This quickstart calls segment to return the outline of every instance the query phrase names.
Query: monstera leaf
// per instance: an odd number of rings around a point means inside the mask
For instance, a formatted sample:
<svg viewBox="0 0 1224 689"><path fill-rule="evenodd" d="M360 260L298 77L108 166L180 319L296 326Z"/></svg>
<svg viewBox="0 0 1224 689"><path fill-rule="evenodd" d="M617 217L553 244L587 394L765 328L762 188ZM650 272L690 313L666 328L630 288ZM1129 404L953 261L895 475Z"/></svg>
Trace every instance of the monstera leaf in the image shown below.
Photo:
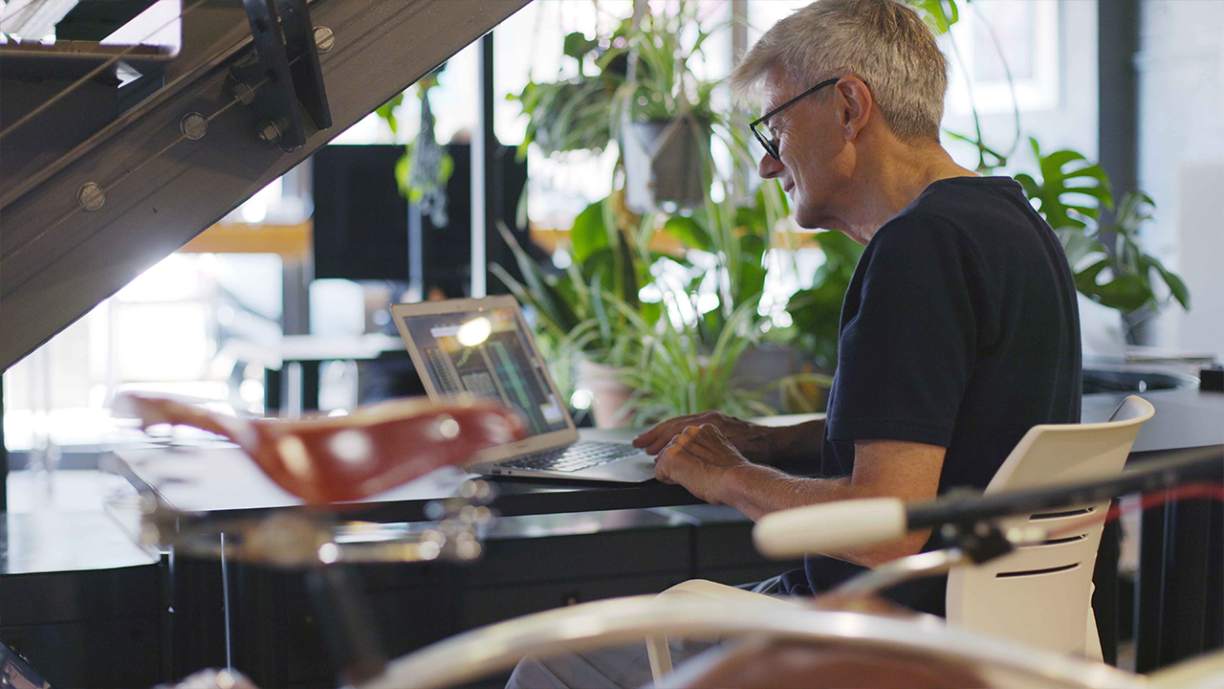
<svg viewBox="0 0 1224 689"><path fill-rule="evenodd" d="M958 10L955 0L909 0L909 4L919 11L926 22L938 36L948 32L951 26L958 21Z"/></svg>
<svg viewBox="0 0 1224 689"><path fill-rule="evenodd" d="M1081 281L1086 283L1080 291L1101 303L1129 313L1146 307L1155 312L1165 305L1155 287L1154 277L1164 282L1171 300L1175 300L1182 308L1188 310L1190 306L1190 296L1187 287L1179 277L1167 269L1159 259L1143 252L1141 241L1141 226L1152 218L1155 206L1151 198L1141 192L1130 192L1123 198L1115 224L1103 227L1095 236L1102 244L1106 258L1090 266L1084 273L1092 272L1092 283L1088 284L1087 275L1077 275L1077 289ZM1102 283L1100 275L1106 268L1113 279Z"/></svg>
<svg viewBox="0 0 1224 689"><path fill-rule="evenodd" d="M1060 229L1065 227L1086 228L1089 222L1097 221L1102 207L1113 208L1112 194L1108 177L1099 165L1090 163L1083 154L1070 150L1062 150L1043 156L1036 139L1029 139L1039 164L1042 180L1039 184L1031 175L1021 173L1016 176L1029 198L1039 203L1038 210L1053 228Z"/></svg>
<svg viewBox="0 0 1224 689"><path fill-rule="evenodd" d="M1153 217L1154 202L1142 192L1131 192L1122 198L1116 224L1088 230L1072 226L1066 226L1056 231L1063 245L1078 291L1096 302L1124 313L1131 313L1145 308L1157 313L1170 300L1176 301L1182 308L1188 310L1190 303L1189 291L1179 276L1167 269L1159 259L1143 252L1140 234L1141 225ZM1157 289L1155 279L1164 283L1168 291L1168 299L1163 299Z"/></svg>

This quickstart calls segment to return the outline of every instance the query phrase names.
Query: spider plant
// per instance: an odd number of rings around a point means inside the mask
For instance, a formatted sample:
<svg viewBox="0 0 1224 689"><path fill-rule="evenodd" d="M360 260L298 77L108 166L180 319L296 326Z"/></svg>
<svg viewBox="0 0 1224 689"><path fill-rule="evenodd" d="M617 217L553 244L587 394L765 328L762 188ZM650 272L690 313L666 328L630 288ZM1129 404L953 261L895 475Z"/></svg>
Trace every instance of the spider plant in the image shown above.
<svg viewBox="0 0 1224 689"><path fill-rule="evenodd" d="M662 317L652 325L620 303L631 329L621 335L638 344L637 361L621 370L620 378L634 390L631 402L634 424L647 425L667 417L713 410L745 418L777 413L772 407L762 401L764 390L746 387L736 375L736 364L747 349L760 341L762 319L757 314L758 300L752 299L738 306L711 347L703 346L692 323L677 322L675 317ZM690 294L669 295L669 300L693 299ZM697 304L689 302L688 307L695 308Z"/></svg>

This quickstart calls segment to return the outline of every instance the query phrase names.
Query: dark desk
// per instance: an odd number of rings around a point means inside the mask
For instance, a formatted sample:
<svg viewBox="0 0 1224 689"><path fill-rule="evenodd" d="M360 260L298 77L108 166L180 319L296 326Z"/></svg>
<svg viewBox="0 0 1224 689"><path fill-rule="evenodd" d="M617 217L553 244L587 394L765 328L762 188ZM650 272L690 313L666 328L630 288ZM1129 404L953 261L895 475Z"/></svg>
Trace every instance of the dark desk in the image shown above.
<svg viewBox="0 0 1224 689"><path fill-rule="evenodd" d="M242 452L233 447L219 444L208 447L181 447L169 449L154 445L116 452L126 473L135 484L155 488L168 503L181 510L212 513L220 517L249 517L301 503L270 481ZM701 502L682 488L651 482L627 485L492 478L500 494L495 504L500 513L509 516L685 505ZM1143 396L1156 406L1156 416L1142 428L1133 448L1133 461L1174 449L1224 445L1224 394L1200 392L1194 389L1147 392ZM424 521L424 506L430 501L450 496L462 481L473 476L457 469L445 469L369 500L353 504L352 518L383 522ZM1084 397L1082 421L1104 422L1127 395L1121 393L1088 395ZM625 440L634 436L634 430L580 430L583 438ZM774 417L773 423L783 422L787 417ZM795 416L793 422L815 417Z"/></svg>
<svg viewBox="0 0 1224 689"><path fill-rule="evenodd" d="M183 511L206 512L219 518L252 517L302 503L274 484L239 450L230 446L217 445L209 447L182 447L170 449L155 446L117 451L123 470L137 487L152 487L167 503ZM542 481L500 478L492 480L498 491L495 507L501 515L514 516L687 505L702 503L683 488L651 481L640 484L613 484L594 482ZM474 476L458 469L443 469L370 500L357 503L344 515L349 518L387 523L426 521L425 507L429 502L454 495L459 484ZM593 439L629 439L635 434L632 430L608 431L581 429L581 437Z"/></svg>
<svg viewBox="0 0 1224 689"><path fill-rule="evenodd" d="M1224 547L1219 506L1204 505L1202 500L1171 504L1144 514L1135 620L1138 670L1148 671L1223 644L1219 631L1224 625L1224 587L1219 580ZM150 448L119 452L134 483L152 485L172 505L185 510L210 512L220 517L254 516L299 502L275 486L236 450L219 448L167 450ZM650 482L636 485L582 484L495 479L500 495L494 506L507 516L686 505L700 502L682 488ZM1134 445L1132 460L1138 462L1171 450L1224 445L1224 394L1185 389L1143 393L1156 408L1156 418L1144 425ZM452 494L455 487L469 475L457 470L445 470L355 506L350 518L388 522L423 521L425 503ZM1105 422L1126 394L1094 394L1084 397L1083 422ZM628 437L632 432L583 431L584 437Z"/></svg>
<svg viewBox="0 0 1224 689"><path fill-rule="evenodd" d="M464 566L436 563L369 565L347 570L370 605L371 618L389 655L401 654L476 626L579 601L660 591L686 579L701 578L735 584L759 580L800 564L768 562L752 549L749 523L739 513L702 504L682 488L655 483L622 485L496 480L500 494L494 506L503 516L487 534L482 561ZM178 675L224 661L226 648L221 642L230 638L234 665L267 688L320 684L330 670L317 619L309 604L302 574L231 563L224 574L216 562L176 557L172 577L179 596L174 599L173 665ZM219 444L209 448L139 448L118 452L131 481L153 486L167 502L182 510L205 511L217 518L253 517L301 504L270 481L240 452ZM449 497L469 474L450 468L360 504L344 517L388 522L425 521L424 506L432 500ZM613 433L583 430L583 436L596 438L627 437L632 431ZM629 509L680 505L693 505L685 511Z"/></svg>

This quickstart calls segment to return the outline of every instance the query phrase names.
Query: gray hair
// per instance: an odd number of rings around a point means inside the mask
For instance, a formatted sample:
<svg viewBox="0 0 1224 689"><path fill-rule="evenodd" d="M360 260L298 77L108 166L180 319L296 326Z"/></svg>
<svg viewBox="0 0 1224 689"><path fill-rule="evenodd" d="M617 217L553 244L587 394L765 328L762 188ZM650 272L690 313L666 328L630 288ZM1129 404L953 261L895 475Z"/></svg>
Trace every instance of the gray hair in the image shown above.
<svg viewBox="0 0 1224 689"><path fill-rule="evenodd" d="M733 95L741 102L757 97L766 78L777 68L803 90L826 78L855 76L866 82L887 124L898 137L909 142L921 138L938 140L947 80L947 61L936 45L933 33L914 10L895 0L820 0L798 10L778 22L749 51L729 79Z"/></svg>

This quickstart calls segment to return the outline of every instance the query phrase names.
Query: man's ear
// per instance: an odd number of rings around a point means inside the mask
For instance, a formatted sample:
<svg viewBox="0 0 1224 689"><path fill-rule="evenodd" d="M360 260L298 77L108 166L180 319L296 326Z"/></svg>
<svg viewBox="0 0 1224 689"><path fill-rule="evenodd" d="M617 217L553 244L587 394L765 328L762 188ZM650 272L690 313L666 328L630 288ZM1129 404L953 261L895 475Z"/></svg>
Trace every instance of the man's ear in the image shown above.
<svg viewBox="0 0 1224 689"><path fill-rule="evenodd" d="M841 79L835 86L837 102L836 117L847 141L853 141L867 125L873 112L874 99L868 87L860 78L848 76Z"/></svg>

